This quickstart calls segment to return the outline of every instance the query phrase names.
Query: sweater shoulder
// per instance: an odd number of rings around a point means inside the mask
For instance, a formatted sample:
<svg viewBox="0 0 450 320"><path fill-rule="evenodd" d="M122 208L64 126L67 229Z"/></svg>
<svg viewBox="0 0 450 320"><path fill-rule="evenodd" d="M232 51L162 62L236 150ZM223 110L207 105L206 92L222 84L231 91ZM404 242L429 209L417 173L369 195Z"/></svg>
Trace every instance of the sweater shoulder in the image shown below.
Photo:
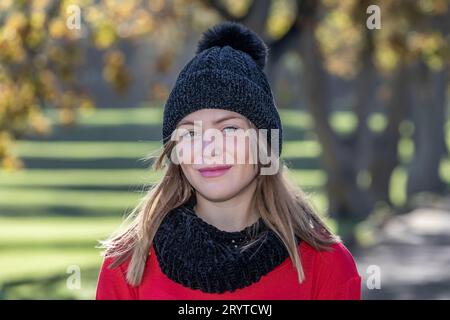
<svg viewBox="0 0 450 320"><path fill-rule="evenodd" d="M112 269L111 265L116 259L112 257L105 257L101 266L97 282L96 297L97 300L134 299L136 292L135 288L128 284L126 277L128 267L130 260L128 259Z"/></svg>
<svg viewBox="0 0 450 320"><path fill-rule="evenodd" d="M317 250L309 245L304 245L303 254L309 257L311 264L311 269L309 274L312 279L312 299L335 299L339 300L343 299L360 300L361 296L361 278L358 272L354 258L346 246L342 243L337 243L332 245L326 250Z"/></svg>
<svg viewBox="0 0 450 320"><path fill-rule="evenodd" d="M314 270L317 276L323 275L327 277L333 277L335 281L344 282L355 277L359 277L356 263L353 256L348 249L343 243L336 243L331 245L325 250L317 250L309 244L305 243L300 249L300 252L303 257L313 260Z"/></svg>

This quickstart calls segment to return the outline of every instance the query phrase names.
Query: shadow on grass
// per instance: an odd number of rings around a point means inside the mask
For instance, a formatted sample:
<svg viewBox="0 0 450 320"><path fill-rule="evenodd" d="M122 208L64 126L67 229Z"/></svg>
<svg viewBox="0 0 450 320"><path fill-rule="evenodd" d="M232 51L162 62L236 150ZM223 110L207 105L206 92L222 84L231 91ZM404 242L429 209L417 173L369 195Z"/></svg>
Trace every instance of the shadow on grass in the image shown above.
<svg viewBox="0 0 450 320"><path fill-rule="evenodd" d="M32 277L0 283L0 299L6 300L27 299L49 300L58 299L70 300L77 299L95 299L95 290L99 269L99 267L81 270L81 275L80 288L75 288L71 289L67 284L68 278L72 275L65 273L57 274L46 277Z"/></svg>

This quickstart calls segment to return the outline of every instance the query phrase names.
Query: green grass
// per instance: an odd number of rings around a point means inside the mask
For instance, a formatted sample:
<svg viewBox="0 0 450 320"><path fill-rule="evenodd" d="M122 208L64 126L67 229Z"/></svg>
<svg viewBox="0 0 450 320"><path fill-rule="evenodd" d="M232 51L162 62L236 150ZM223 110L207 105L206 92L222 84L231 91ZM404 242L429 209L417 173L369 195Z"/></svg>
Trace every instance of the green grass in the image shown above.
<svg viewBox="0 0 450 320"><path fill-rule="evenodd" d="M86 209L99 207L106 208L111 208L111 209L124 206L133 203L137 201L137 195L130 192L104 191L99 191L93 192L87 191L67 190L17 189L10 188L1 190L0 201L3 205L19 205L16 200L20 199L22 204L43 205L78 205L82 204Z"/></svg>
<svg viewBox="0 0 450 320"><path fill-rule="evenodd" d="M37 299L60 298L77 298L90 299L94 297L95 284L103 258L100 256L101 250L96 248L98 240L105 239L109 234L120 226L122 219L115 217L100 218L96 217L47 217L0 217L0 264L2 271L0 275L0 286L6 286L6 298L30 298ZM65 285L70 274L69 266L76 266L80 269L81 289L72 290ZM18 280L24 283L20 285L10 285Z"/></svg>
<svg viewBox="0 0 450 320"><path fill-rule="evenodd" d="M312 118L308 113L304 111L294 110L287 110L285 109L280 111L280 117L282 121L284 127L286 127L301 128L305 130L309 130L313 129L313 125L314 123Z"/></svg>
<svg viewBox="0 0 450 320"><path fill-rule="evenodd" d="M74 248L92 248L97 240L104 237L119 225L122 220L120 217L34 217L0 217L0 248L4 249L9 247L15 249L20 248L24 249L31 248L45 248L53 246L67 248L71 247Z"/></svg>
<svg viewBox="0 0 450 320"><path fill-rule="evenodd" d="M117 109L101 108L97 108L93 110L87 110L78 114L77 117L77 124L83 126L117 126L129 124L158 125L161 123L163 112L162 108L158 107L144 106L146 107ZM58 114L56 110L52 109L45 112L46 115L52 123L58 123Z"/></svg>
<svg viewBox="0 0 450 320"><path fill-rule="evenodd" d="M42 186L55 187L73 186L82 185L86 186L97 185L113 186L122 185L135 186L136 184L153 183L159 178L161 174L150 170L134 169L126 169L122 170L110 169L28 169L15 172L0 171L0 188L23 187L29 186L34 187Z"/></svg>
<svg viewBox="0 0 450 320"><path fill-rule="evenodd" d="M19 141L15 148L17 153L22 157L60 158L82 159L121 158L141 158L154 153L161 149L161 143L151 141L145 142L121 142L99 141L73 141L57 142L53 141L49 142L45 141Z"/></svg>
<svg viewBox="0 0 450 320"><path fill-rule="evenodd" d="M58 250L53 248L36 250L34 247L28 250L2 250L0 261L3 271L0 280L6 283L19 279L24 276L28 278L47 277L57 273L66 273L68 266L77 265L81 268L92 268L101 264L102 258L100 255L100 250L84 249L68 249L66 248Z"/></svg>

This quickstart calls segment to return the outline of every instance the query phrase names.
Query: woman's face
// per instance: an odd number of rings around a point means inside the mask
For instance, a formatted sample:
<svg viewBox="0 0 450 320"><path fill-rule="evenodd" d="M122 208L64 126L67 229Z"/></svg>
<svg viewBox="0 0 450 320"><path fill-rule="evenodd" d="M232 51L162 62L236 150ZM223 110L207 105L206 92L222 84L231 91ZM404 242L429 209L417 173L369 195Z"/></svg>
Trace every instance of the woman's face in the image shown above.
<svg viewBox="0 0 450 320"><path fill-rule="evenodd" d="M223 201L233 198L246 188L254 179L259 171L255 163L256 145L256 131L248 119L238 113L221 109L202 109L188 115L179 122L177 129L177 133L180 137L176 145L177 155L177 160L180 164L184 174L194 189L207 199L211 201Z"/></svg>

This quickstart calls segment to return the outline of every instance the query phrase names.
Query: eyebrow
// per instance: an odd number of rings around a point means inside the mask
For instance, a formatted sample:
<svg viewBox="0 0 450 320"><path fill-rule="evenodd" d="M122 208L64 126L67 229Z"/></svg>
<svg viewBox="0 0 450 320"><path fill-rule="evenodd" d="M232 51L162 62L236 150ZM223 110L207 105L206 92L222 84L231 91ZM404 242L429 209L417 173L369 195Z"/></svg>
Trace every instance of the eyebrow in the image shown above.
<svg viewBox="0 0 450 320"><path fill-rule="evenodd" d="M237 119L244 120L244 119L238 116L233 115L231 116L226 116L218 119L213 122L215 124L220 123L227 120L232 119ZM178 125L192 124L193 126L194 122L193 121L187 120L182 120Z"/></svg>

